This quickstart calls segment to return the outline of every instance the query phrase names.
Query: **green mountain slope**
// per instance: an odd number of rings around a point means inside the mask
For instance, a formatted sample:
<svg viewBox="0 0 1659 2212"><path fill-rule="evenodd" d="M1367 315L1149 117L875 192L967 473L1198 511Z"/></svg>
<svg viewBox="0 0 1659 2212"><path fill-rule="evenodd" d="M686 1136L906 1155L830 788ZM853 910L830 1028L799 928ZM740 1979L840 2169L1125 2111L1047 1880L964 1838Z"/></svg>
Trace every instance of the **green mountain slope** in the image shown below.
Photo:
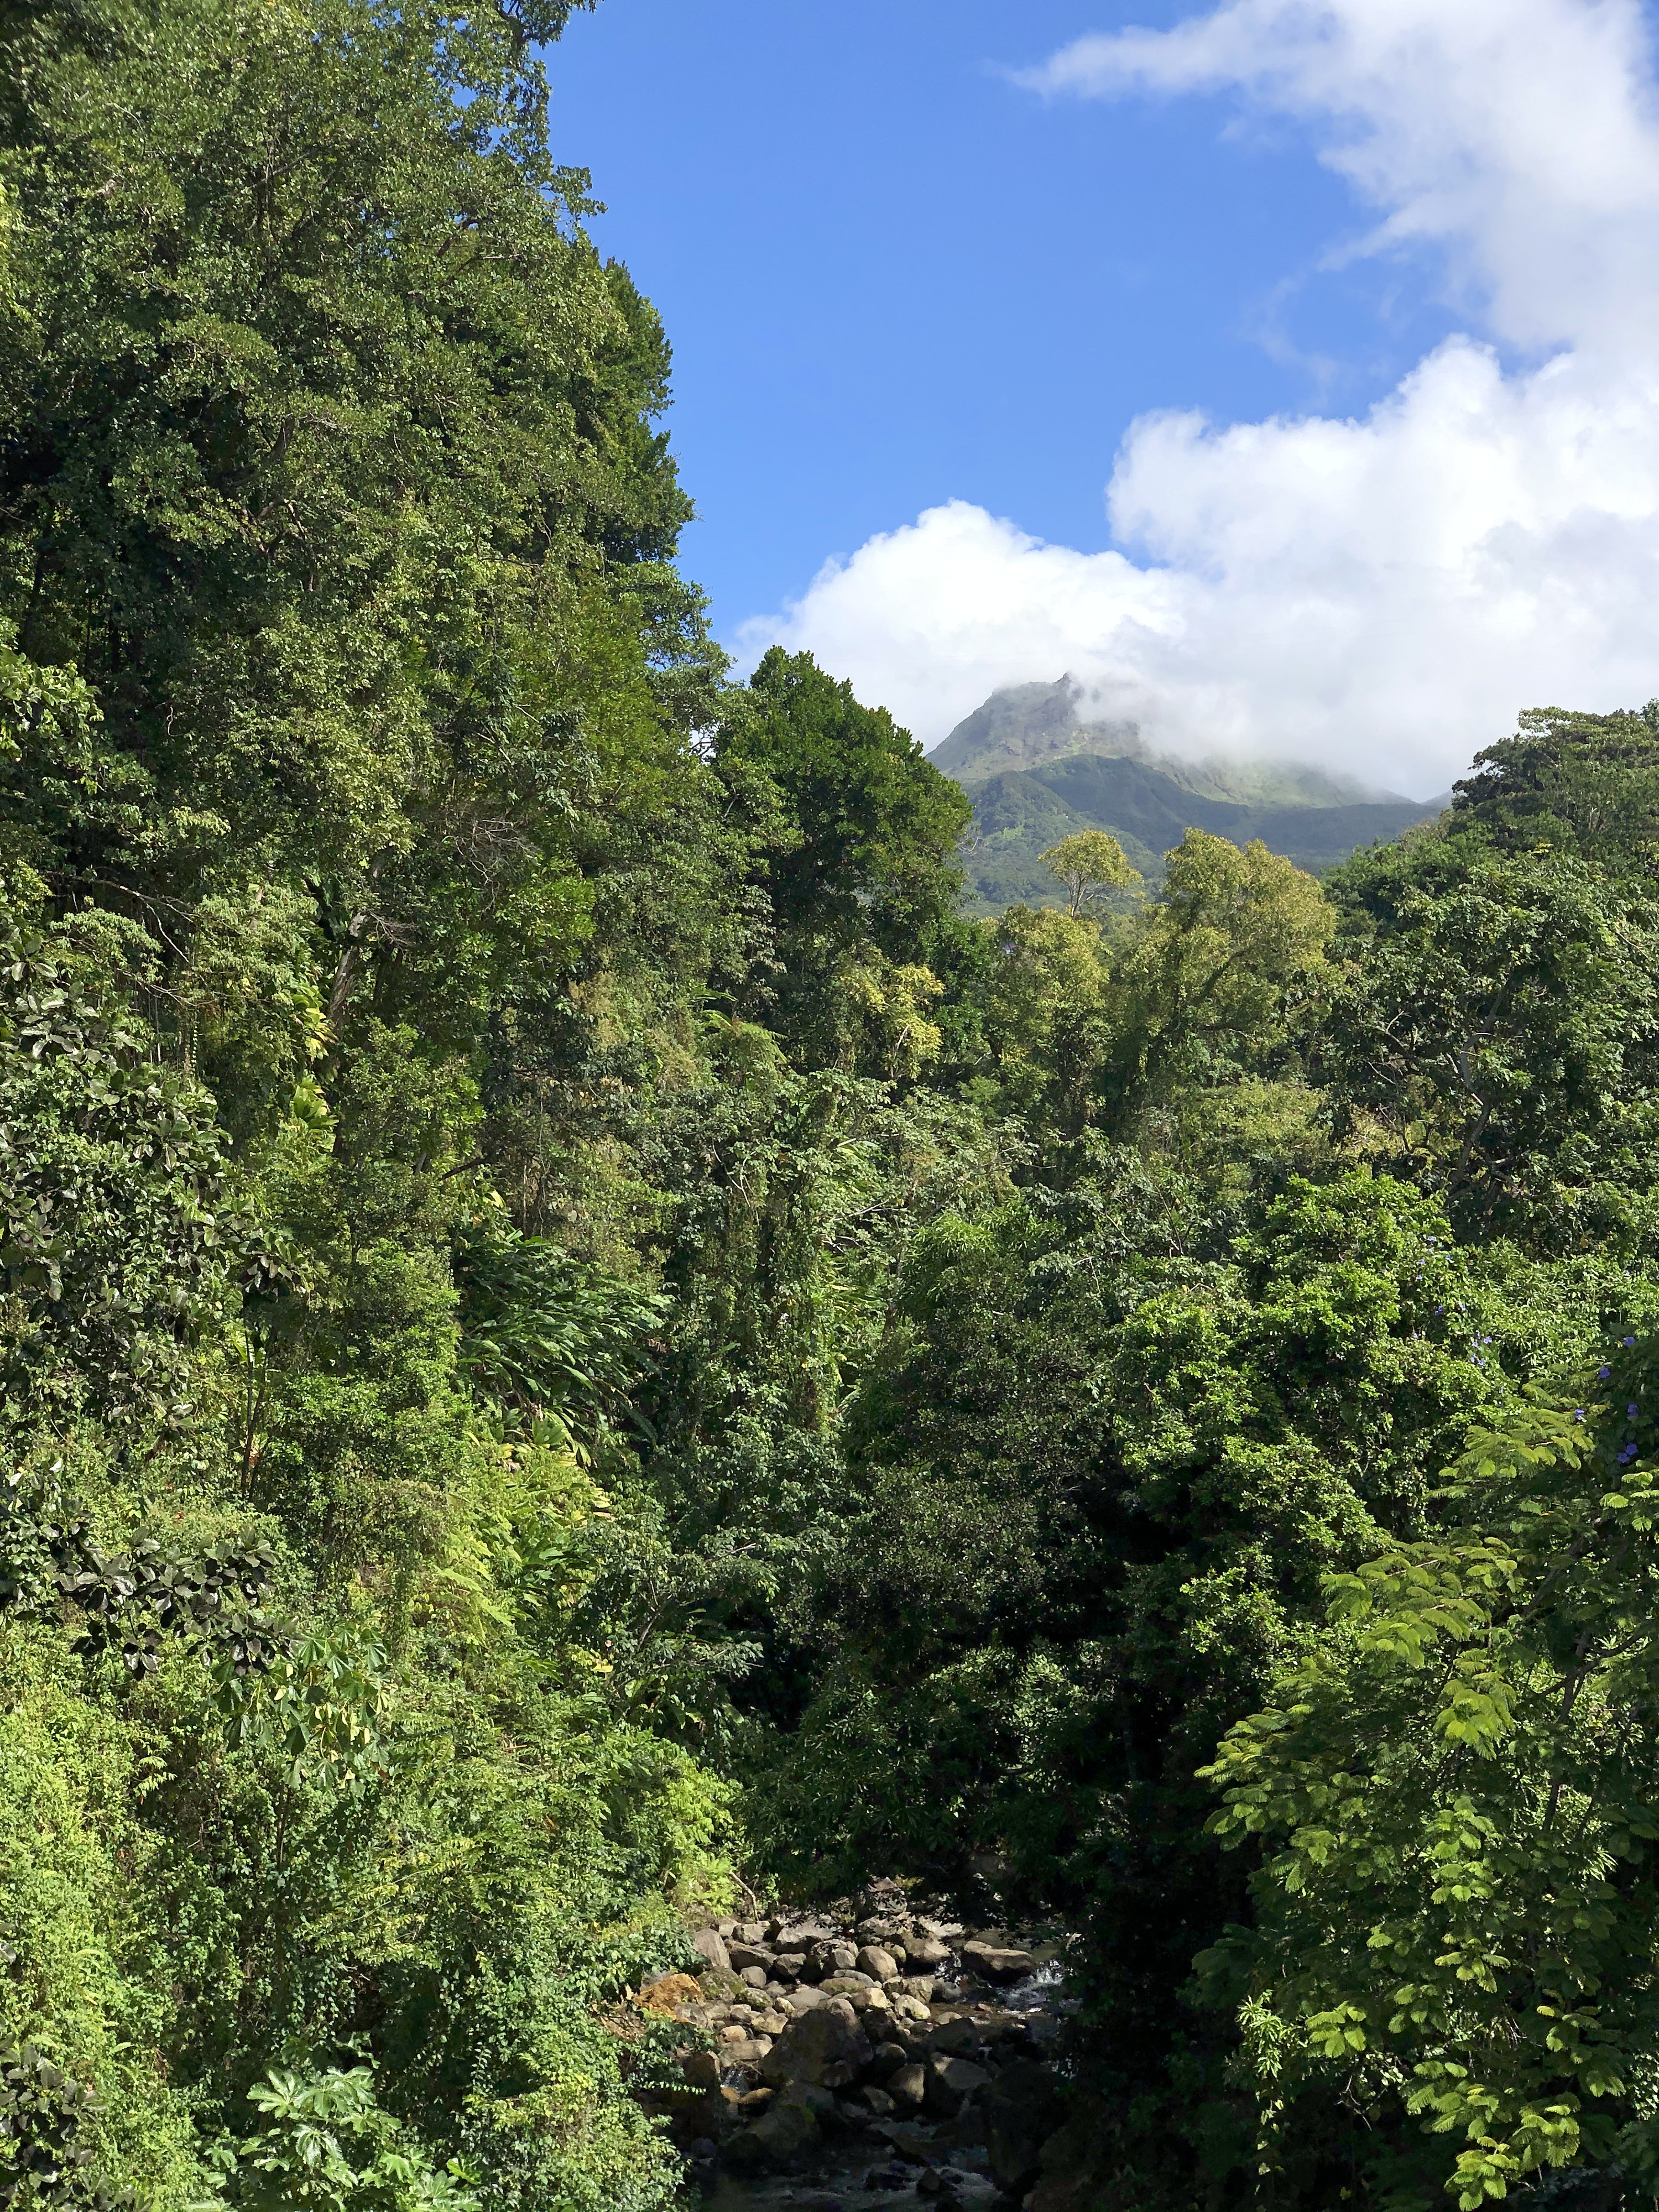
<svg viewBox="0 0 1659 2212"><path fill-rule="evenodd" d="M978 911L997 911L1016 902L1053 905L1061 895L1040 856L1060 838L1090 827L1116 835L1130 859L1150 879L1162 877L1164 855L1194 826L1243 844L1254 837L1313 872L1329 869L1359 848L1391 839L1441 811L1441 801L1419 802L1295 764L1179 761L1150 753L1131 725L1083 722L1075 684L1065 679L1000 691L957 727L930 757L964 786L975 806L975 825L967 855L970 891Z"/></svg>

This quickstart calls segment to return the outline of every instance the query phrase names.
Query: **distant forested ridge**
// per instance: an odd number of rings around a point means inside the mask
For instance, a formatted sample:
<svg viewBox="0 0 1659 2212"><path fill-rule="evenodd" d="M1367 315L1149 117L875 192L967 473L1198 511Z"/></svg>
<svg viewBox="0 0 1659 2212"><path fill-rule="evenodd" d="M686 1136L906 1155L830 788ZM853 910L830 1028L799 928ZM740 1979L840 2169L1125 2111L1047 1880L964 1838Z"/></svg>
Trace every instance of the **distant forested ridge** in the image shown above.
<svg viewBox="0 0 1659 2212"><path fill-rule="evenodd" d="M1177 804L1128 752L997 769L1123 808L1124 851L1079 805L1040 882L986 919L968 911L963 790L834 672L775 650L735 683L675 554L690 507L662 429L671 356L655 312L586 235L590 184L550 149L538 51L565 23L556 0L482 15L348 0L8 0L0 19L0 2191L6 2205L380 2212L642 2212L686 2202L688 2128L722 2125L717 2068L688 2106L687 2027L638 2000L734 1902L833 1899L879 1875L1078 1931L1064 2096L1036 2212L1655 2202L1659 2021L1659 1490L1651 1438L1659 1301L1659 712L1536 711L1486 749L1443 814L1315 878L1255 834L1297 792L1187 790ZM825 2127L847 2123L846 2082L813 2085Z"/></svg>
<svg viewBox="0 0 1659 2212"><path fill-rule="evenodd" d="M1313 873L1325 873L1358 850L1437 817L1447 799L1421 804L1310 769L1274 763L1186 762L1151 752L1131 723L1085 723L1079 713L1079 686L1066 678L1000 690L955 728L928 757L964 787L975 817L964 854L970 906L990 915L1017 902L1053 905L1058 894L1042 854L1062 838L1093 829L1109 832L1146 878L1161 879L1164 856L1192 826L1244 843L1255 839Z"/></svg>

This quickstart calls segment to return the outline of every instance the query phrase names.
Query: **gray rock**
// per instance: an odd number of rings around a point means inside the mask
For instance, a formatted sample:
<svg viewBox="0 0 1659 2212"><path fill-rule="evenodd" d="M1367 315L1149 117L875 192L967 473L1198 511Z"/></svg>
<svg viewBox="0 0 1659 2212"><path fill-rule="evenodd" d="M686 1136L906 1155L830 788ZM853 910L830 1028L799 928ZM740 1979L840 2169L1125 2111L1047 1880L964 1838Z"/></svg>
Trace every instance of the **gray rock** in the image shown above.
<svg viewBox="0 0 1659 2212"><path fill-rule="evenodd" d="M951 1956L949 1947L935 1935L918 1931L905 1938L906 1965L912 1969L945 1966Z"/></svg>
<svg viewBox="0 0 1659 2212"><path fill-rule="evenodd" d="M771 1967L775 1962L775 1954L769 1949L740 1939L728 1941L726 1947L728 1962L732 1969L741 1974L746 1970L759 1967L764 1969Z"/></svg>
<svg viewBox="0 0 1659 2212"><path fill-rule="evenodd" d="M894 2155L912 2166L932 2167L938 2155L933 2130L908 2119L880 2120L872 2124L871 2132L886 2142Z"/></svg>
<svg viewBox="0 0 1659 2212"><path fill-rule="evenodd" d="M899 1972L898 1963L890 1952L866 1942L856 1954L855 1963L857 1968L877 1982L884 1983L896 1978Z"/></svg>
<svg viewBox="0 0 1659 2212"><path fill-rule="evenodd" d="M781 2008L796 2018L833 2002L833 1998L811 1984L804 1984L780 2001Z"/></svg>
<svg viewBox="0 0 1659 2212"><path fill-rule="evenodd" d="M764 1966L750 1966L740 1969L739 1978L748 1986L758 1990L764 1990L768 1984L768 1972Z"/></svg>
<svg viewBox="0 0 1659 2212"><path fill-rule="evenodd" d="M905 1891L902 1884L891 1877L878 1877L869 1883L860 1893L858 1901L858 1912L866 1917L908 1917L908 1906Z"/></svg>
<svg viewBox="0 0 1659 2212"><path fill-rule="evenodd" d="M1024 2059L1011 2061L1000 2070L985 2100L987 2140L993 2177L1007 2195L1023 2197L1039 2180L1042 2148L1059 2127L1063 2115L1062 2099L1053 2069L1037 2061Z"/></svg>
<svg viewBox="0 0 1659 2212"><path fill-rule="evenodd" d="M955 2154L958 2158L984 2165L988 2158L984 2148L986 2131L982 2106L977 2103L965 2106L956 2118L935 2124L935 2139L940 2148L937 2154Z"/></svg>
<svg viewBox="0 0 1659 2212"><path fill-rule="evenodd" d="M860 1943L886 1945L908 1942L910 1923L907 1918L877 1915L861 1920L857 1923L856 1933Z"/></svg>
<svg viewBox="0 0 1659 2212"><path fill-rule="evenodd" d="M981 1941L966 1942L961 1953L964 1969L994 1983L1010 1983L1024 1978L1035 1971L1036 1963L1028 1951L997 1947Z"/></svg>
<svg viewBox="0 0 1659 2212"><path fill-rule="evenodd" d="M1099 2100L1082 2096L1075 2099L1070 2114L1057 2132L1042 2145L1040 2179L1026 2200L1027 2212L1091 2212L1103 2193L1100 2161L1104 2149L1105 2112Z"/></svg>
<svg viewBox="0 0 1659 2212"><path fill-rule="evenodd" d="M780 1950L791 1949L805 1950L816 1942L836 1940L836 1931L814 1917L780 1918L769 1923L766 1934Z"/></svg>
<svg viewBox="0 0 1659 2212"><path fill-rule="evenodd" d="M709 1966L724 1974L732 1972L731 1963L725 1942L716 1929L711 1927L697 1930L691 1936L691 1944L695 1952Z"/></svg>
<svg viewBox="0 0 1659 2212"><path fill-rule="evenodd" d="M986 2069L963 2057L938 2052L930 2058L926 2070L925 2107L930 2112L948 2118L955 2116L972 2096L989 2085L992 2077Z"/></svg>
<svg viewBox="0 0 1659 2212"><path fill-rule="evenodd" d="M726 2148L726 2162L737 2172L751 2173L787 2169L806 2162L818 2149L822 2137L817 2115L804 2106L778 2100L744 2131L735 2136Z"/></svg>
<svg viewBox="0 0 1659 2212"><path fill-rule="evenodd" d="M775 2041L762 2063L763 2078L771 2083L799 2082L835 2088L849 2085L873 2059L872 2047L848 2005L832 1999L796 2018Z"/></svg>
<svg viewBox="0 0 1659 2212"><path fill-rule="evenodd" d="M896 2069L887 2077L885 2087L898 2106L913 2110L919 2108L924 2101L927 2082L927 2070L921 2063L912 2062Z"/></svg>
<svg viewBox="0 0 1659 2212"><path fill-rule="evenodd" d="M835 2094L822 2086L798 2080L789 2083L782 2092L779 2102L788 2106L799 2106L812 2112L821 2122L832 2121L838 2117Z"/></svg>
<svg viewBox="0 0 1659 2212"><path fill-rule="evenodd" d="M752 1993L736 1975L712 1966L705 1965L700 1968L697 1977L706 2005L716 2008L732 2002L750 2001Z"/></svg>

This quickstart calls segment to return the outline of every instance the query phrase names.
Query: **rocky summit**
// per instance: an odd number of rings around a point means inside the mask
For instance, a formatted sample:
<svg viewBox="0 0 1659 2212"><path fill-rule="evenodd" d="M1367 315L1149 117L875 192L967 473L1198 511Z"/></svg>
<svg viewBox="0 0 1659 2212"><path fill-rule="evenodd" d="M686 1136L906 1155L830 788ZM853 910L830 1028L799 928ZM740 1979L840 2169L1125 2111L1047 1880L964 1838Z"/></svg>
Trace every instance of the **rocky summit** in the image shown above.
<svg viewBox="0 0 1659 2212"><path fill-rule="evenodd" d="M1024 2208L1024 2212L1078 2212L1081 2176L1069 2169L1068 2098L1060 2057L1071 2002L1065 1991L1069 1937L1050 1928L974 1927L951 1917L942 1901L913 1899L896 1882L875 1882L861 1893L811 1911L785 1910L750 1921L724 1920L696 1931L697 1973L667 1976L637 1993L640 2014L673 2018L692 2031L673 2055L683 2080L656 2098L707 2203L722 2212L763 2207L800 2212L852 2212L914 2200L933 2207Z"/></svg>

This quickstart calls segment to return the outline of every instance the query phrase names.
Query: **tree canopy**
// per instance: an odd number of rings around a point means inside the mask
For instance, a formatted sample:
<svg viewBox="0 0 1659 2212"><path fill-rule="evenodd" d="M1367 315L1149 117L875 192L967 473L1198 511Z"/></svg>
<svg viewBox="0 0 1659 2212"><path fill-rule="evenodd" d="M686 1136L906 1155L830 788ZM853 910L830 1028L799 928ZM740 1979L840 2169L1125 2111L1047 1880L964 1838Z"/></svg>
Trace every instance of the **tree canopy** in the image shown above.
<svg viewBox="0 0 1659 2212"><path fill-rule="evenodd" d="M963 794L885 711L806 655L773 651L736 682L677 556L690 507L663 431L672 360L655 311L588 238L589 180L556 159L538 54L569 9L383 9L363 0L16 0L0 27L0 2148L7 2203L233 2212L667 2212L720 2091L689 2097L685 2023L642 2001L722 1910L817 1902L887 1875L950 1895L985 1924L1040 1912L1071 1932L1065 2107L1081 2210L1656 2203L1651 1410L1659 1230L1654 873L1659 713L1536 712L1482 754L1443 817L1316 880L1264 848L1189 829L1152 896L1097 832L1049 853L1069 908L965 913Z"/></svg>

